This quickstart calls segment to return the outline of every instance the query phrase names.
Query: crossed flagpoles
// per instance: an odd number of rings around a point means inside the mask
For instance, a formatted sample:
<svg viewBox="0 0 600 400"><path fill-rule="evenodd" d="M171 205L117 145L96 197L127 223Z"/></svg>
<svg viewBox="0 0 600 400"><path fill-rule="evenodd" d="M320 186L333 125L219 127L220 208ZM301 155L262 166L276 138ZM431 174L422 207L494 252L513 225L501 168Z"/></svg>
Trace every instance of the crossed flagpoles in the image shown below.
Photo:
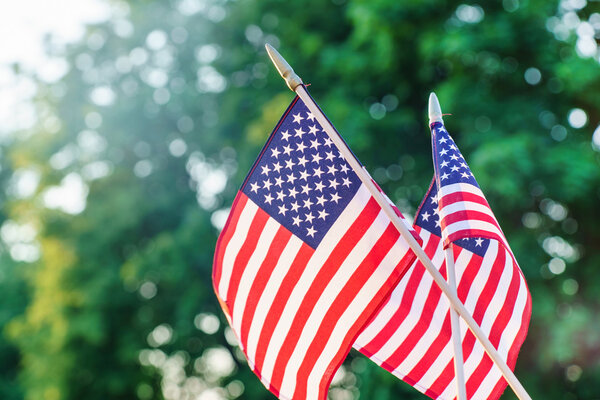
<svg viewBox="0 0 600 400"><path fill-rule="evenodd" d="M325 132L347 161L352 169L360 179L399 232L405 239L419 260L448 299L451 305L451 313L452 340L454 348L454 364L457 384L458 400L467 400L464 373L464 367L458 316L462 318L501 372L519 399L524 400L531 399L512 371L466 308L457 296L452 245L445 250L448 280L446 281L414 237L404 222L398 217L390 204L379 190L343 140L308 93L301 79L294 71L282 56L270 45L266 43L266 49L276 68L290 89L298 95L318 121ZM432 93L429 100L429 123L442 122L442 111L436 96Z"/></svg>

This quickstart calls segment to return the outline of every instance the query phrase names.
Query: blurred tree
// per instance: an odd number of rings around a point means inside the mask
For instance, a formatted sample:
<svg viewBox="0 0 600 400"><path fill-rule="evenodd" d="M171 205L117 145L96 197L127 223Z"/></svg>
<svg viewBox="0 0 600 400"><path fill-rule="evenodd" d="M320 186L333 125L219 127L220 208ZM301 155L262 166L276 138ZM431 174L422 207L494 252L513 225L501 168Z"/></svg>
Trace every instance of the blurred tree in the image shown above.
<svg viewBox="0 0 600 400"><path fill-rule="evenodd" d="M406 214L413 214L431 178L431 156L425 116L428 91L436 89L444 111L454 115L445 119L498 217L526 275L533 297L533 319L516 372L533 398L592 398L599 390L597 381L600 347L598 336L598 264L600 176L599 162L600 134L591 135L598 122L600 73L594 36L600 32L598 4L579 1L506 0L484 6L451 1L334 0L330 2L176 0L114 3L114 19L89 29L84 40L56 56L65 58L72 68L59 82L39 82L38 125L9 149L11 169L29 168L40 172L40 183L32 197L12 197L5 210L14 222L34 228L41 256L26 267L30 299L25 313L21 274L2 266L16 295L0 318L13 320L4 330L21 351L20 380L26 399L186 399L203 394L209 398L272 398L246 365L216 303L210 283L212 252L235 192L267 136L292 97L267 60L262 47L266 41L278 45L361 160ZM424 398L418 392L353 352L330 390L332 398ZM15 375L15 351L3 342L0 357L9 357L7 376ZM20 389L7 386L15 399Z"/></svg>

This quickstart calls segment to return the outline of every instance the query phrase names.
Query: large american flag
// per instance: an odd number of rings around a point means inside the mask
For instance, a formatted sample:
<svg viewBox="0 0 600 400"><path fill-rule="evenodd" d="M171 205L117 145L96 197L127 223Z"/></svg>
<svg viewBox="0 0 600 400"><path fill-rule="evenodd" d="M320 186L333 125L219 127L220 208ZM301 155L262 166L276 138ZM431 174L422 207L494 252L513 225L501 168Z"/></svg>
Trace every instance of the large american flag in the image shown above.
<svg viewBox="0 0 600 400"><path fill-rule="evenodd" d="M214 259L213 282L216 293L251 367L267 388L282 399L325 399L331 379L351 348L356 336L394 288L406 269L414 261L414 255L391 222L301 100L296 97L280 120L242 186L233 204L228 221L219 238Z"/></svg>
<svg viewBox="0 0 600 400"><path fill-rule="evenodd" d="M526 335L531 313L531 299L524 277L486 200L458 148L441 123L433 123L432 128L432 145L435 175L430 187L416 215L414 227L423 240L423 248L443 276L447 278L444 248L451 244L454 255L458 296L510 367L514 369L518 353ZM355 347L378 364L432 398L450 400L457 397L450 326L449 303L422 264L417 260L402 279L387 302L357 339ZM506 386L506 381L462 319L460 325L467 395L468 399L498 399Z"/></svg>

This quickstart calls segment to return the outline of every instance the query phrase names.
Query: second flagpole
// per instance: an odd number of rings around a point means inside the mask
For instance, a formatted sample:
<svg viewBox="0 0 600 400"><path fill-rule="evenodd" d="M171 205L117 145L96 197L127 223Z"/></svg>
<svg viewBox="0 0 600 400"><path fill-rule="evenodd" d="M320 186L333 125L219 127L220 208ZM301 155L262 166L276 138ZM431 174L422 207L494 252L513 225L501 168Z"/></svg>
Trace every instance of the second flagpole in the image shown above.
<svg viewBox="0 0 600 400"><path fill-rule="evenodd" d="M450 309L451 333L454 351L454 363L456 382L457 386L458 400L467 400L463 354L460 325L457 311L451 307ZM445 250L446 271L448 278L448 283L453 292L457 294L456 276L453 249L451 244ZM428 112L430 125L435 122L443 122L442 114L440 104L434 92L430 93ZM440 182L437 182L438 188L440 187Z"/></svg>
<svg viewBox="0 0 600 400"><path fill-rule="evenodd" d="M362 167L346 144L307 92L302 81L285 60L270 44L265 45L268 54L276 68L290 89L296 93L315 117L325 132L333 142L362 182L399 232L405 239L410 247L448 299L453 307L463 319L469 328L480 342L490 357L499 368L510 386L520 400L531 400L531 398L479 326L440 273L435 267L403 221L398 217L382 193L378 190L368 174Z"/></svg>

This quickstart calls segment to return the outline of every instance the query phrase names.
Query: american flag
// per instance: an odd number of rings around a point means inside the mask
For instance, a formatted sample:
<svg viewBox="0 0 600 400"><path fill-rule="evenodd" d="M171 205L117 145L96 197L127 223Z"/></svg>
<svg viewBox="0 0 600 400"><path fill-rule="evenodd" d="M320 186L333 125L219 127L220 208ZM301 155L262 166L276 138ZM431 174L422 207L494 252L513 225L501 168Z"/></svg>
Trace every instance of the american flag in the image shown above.
<svg viewBox="0 0 600 400"><path fill-rule="evenodd" d="M267 388L282 399L325 399L331 379L351 348L356 336L393 289L414 258L414 254L367 189L362 183L303 102L296 97L280 120L238 193L216 247L213 275L213 282L216 293L251 367Z"/></svg>
<svg viewBox="0 0 600 400"><path fill-rule="evenodd" d="M451 242L454 255L458 296L510 367L514 369L519 350L526 336L531 312L531 298L523 275L485 198L455 143L441 123L433 123L432 128L432 144L435 174L430 187L416 215L414 227L423 240L423 248L443 276L447 278L444 251ZM378 364L432 398L450 400L457 397L450 326L449 303L422 264L416 261L402 279L387 302L361 334L354 346ZM467 395L468 399L498 399L506 386L506 382L481 345L461 319L460 327Z"/></svg>

